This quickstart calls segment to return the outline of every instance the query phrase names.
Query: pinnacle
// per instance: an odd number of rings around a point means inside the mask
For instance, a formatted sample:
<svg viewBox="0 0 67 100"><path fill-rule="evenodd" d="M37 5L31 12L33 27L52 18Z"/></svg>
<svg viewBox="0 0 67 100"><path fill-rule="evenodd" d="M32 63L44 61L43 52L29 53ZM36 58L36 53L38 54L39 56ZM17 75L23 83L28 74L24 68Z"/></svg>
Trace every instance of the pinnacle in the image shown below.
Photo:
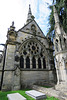
<svg viewBox="0 0 67 100"><path fill-rule="evenodd" d="M31 7L29 3L29 9L28 13L27 22L28 24L31 20L35 19L34 18L33 14L32 16Z"/></svg>
<svg viewBox="0 0 67 100"><path fill-rule="evenodd" d="M28 14L32 14L31 9L30 3L29 5L29 10Z"/></svg>

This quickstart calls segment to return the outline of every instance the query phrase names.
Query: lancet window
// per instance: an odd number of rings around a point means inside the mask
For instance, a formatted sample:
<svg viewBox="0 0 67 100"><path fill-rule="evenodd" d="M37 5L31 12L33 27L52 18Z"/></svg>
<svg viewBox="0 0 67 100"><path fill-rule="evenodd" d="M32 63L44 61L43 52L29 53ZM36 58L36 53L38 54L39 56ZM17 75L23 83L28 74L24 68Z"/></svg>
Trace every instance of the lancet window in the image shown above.
<svg viewBox="0 0 67 100"><path fill-rule="evenodd" d="M46 69L46 65L45 56L43 59L43 68Z"/></svg>
<svg viewBox="0 0 67 100"><path fill-rule="evenodd" d="M38 67L40 70L41 66L41 60L42 59L38 58Z"/></svg>
<svg viewBox="0 0 67 100"><path fill-rule="evenodd" d="M23 68L24 68L24 59L22 55L20 58L20 67Z"/></svg>
<svg viewBox="0 0 67 100"><path fill-rule="evenodd" d="M32 68L36 68L36 60L34 56L32 59Z"/></svg>

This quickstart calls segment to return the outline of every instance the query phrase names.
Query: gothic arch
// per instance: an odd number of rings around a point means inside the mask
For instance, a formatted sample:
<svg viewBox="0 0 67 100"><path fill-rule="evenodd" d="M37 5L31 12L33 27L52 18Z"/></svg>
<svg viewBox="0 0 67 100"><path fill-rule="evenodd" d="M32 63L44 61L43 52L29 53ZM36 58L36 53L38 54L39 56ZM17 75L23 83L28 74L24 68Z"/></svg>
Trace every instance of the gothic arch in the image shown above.
<svg viewBox="0 0 67 100"><path fill-rule="evenodd" d="M46 68L46 62L45 62L45 58L47 58L47 51L45 47L38 39L35 39L35 38L31 38L24 41L21 45L19 49L20 50L20 56L22 54L23 55L24 62L26 62L26 65L24 65L25 66L24 68L30 68L31 66L30 64L32 64L32 69L34 69L34 68L40 68L41 70L42 66L43 66L43 69L45 69ZM37 65L37 63L39 64ZM42 57L45 57L45 58ZM36 59L38 59L36 60ZM39 66L37 67L37 66ZM25 64L25 63L24 64Z"/></svg>

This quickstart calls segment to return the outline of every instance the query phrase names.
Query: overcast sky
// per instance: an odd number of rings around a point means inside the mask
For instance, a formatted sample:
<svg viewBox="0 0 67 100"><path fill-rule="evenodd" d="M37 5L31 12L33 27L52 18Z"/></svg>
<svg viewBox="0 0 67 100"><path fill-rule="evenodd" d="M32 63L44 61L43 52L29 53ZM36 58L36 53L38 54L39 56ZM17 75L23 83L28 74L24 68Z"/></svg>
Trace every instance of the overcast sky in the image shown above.
<svg viewBox="0 0 67 100"><path fill-rule="evenodd" d="M47 4L48 2L50 6L52 4L52 0L0 0L0 43L5 43L6 39L7 39L6 37L9 26L10 27L12 23L12 21L14 21L16 29L14 30L17 30L23 27L23 26L26 22L28 12L29 6L30 3L31 5L31 9L32 13L34 16L36 21L42 30L45 35L46 35L46 34L48 30L48 19L50 12L49 7L48 9L48 4ZM0 49L2 48L0 45Z"/></svg>

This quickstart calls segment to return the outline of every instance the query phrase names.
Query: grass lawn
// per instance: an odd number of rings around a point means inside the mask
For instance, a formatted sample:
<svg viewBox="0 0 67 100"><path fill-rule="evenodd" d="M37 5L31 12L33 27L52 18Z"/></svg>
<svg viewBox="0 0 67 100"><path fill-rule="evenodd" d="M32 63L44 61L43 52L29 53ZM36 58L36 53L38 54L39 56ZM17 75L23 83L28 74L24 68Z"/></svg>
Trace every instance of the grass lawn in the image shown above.
<svg viewBox="0 0 67 100"><path fill-rule="evenodd" d="M25 94L26 93L24 92L28 90L17 90L19 91L14 91L2 92L0 90L0 100L8 100L7 95L8 94L15 93L19 93L25 97L26 98L28 99L26 100L36 100L34 99L29 96ZM59 100L59 99L52 97L48 97L48 95L46 100ZM44 100L45 100L45 99L44 98Z"/></svg>

